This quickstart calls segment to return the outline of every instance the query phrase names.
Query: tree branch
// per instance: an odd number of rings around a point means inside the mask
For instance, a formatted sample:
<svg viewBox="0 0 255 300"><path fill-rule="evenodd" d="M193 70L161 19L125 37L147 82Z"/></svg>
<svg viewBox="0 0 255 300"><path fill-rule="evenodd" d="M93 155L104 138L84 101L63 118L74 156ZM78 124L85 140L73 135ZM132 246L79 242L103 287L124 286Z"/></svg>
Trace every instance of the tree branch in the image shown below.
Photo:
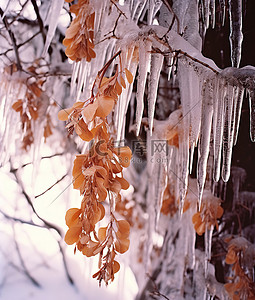
<svg viewBox="0 0 255 300"><path fill-rule="evenodd" d="M15 229L13 225L14 241L15 247L20 261L22 268L23 266L24 273L30 280L34 285L40 288L41 286L35 278L33 278L33 277L28 270L26 266L22 256L20 250L18 243L15 236L16 236L15 233Z"/></svg>
<svg viewBox="0 0 255 300"><path fill-rule="evenodd" d="M17 169L13 169L12 166L10 172L14 174L16 181L19 185L25 198L26 198L27 202L36 216L45 224L46 228L50 229L54 229L61 237L63 236L62 231L55 225L49 222L41 217L40 216L35 209L35 208L30 197L26 192L23 186L20 182L17 173Z"/></svg>
<svg viewBox="0 0 255 300"><path fill-rule="evenodd" d="M44 29L44 25L40 15L39 10L37 5L36 0L31 0L32 4L34 8L34 10L36 14L38 20L39 28L40 26L40 31L42 35L44 44L46 40L46 37Z"/></svg>
<svg viewBox="0 0 255 300"><path fill-rule="evenodd" d="M64 179L67 175L66 173L65 175L64 175L59 179L52 185L43 192L35 196L35 198L37 198L43 195L50 190L56 185Z"/></svg>
<svg viewBox="0 0 255 300"><path fill-rule="evenodd" d="M5 15L2 19L6 29L7 30L12 42L16 58L17 69L20 70L22 70L22 68L17 46L16 39L14 35L9 26L9 24L6 18L6 16ZM4 14L4 13L0 6L0 12L1 18Z"/></svg>

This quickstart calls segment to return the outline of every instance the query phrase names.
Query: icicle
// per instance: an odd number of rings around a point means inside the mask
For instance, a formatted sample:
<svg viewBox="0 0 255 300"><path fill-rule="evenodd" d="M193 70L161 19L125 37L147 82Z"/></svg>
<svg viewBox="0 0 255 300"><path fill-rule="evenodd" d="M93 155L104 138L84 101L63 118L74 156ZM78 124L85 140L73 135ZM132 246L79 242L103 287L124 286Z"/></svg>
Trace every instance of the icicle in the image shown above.
<svg viewBox="0 0 255 300"><path fill-rule="evenodd" d="M162 54L155 53L151 55L151 65L149 78L148 85L148 114L150 134L152 134L153 124L153 120L157 95L157 91L159 82L160 73L162 68L164 57Z"/></svg>
<svg viewBox="0 0 255 300"><path fill-rule="evenodd" d="M250 137L252 142L255 142L255 95L254 90L248 90L249 96L249 100L250 116Z"/></svg>
<svg viewBox="0 0 255 300"><path fill-rule="evenodd" d="M210 9L211 15L211 19L209 20L211 20L210 24L211 22L211 27L214 28L215 26L215 0L211 0L210 3Z"/></svg>
<svg viewBox="0 0 255 300"><path fill-rule="evenodd" d="M45 45L43 50L42 57L44 57L45 56L47 52L51 42L54 36L55 31L57 26L59 15L64 3L64 0L52 0L51 6L50 9L49 26L46 39Z"/></svg>
<svg viewBox="0 0 255 300"><path fill-rule="evenodd" d="M222 175L222 179L226 182L227 182L230 176L230 171L232 154L233 142L233 136L235 124L235 123L236 101L238 93L237 94L237 89L232 87L233 86L228 85L228 93L225 98L226 106L225 122L224 126L223 145L223 156Z"/></svg>
<svg viewBox="0 0 255 300"><path fill-rule="evenodd" d="M190 175L192 172L193 162L194 152L195 144L196 143L192 142L190 148L190 160L189 167L189 171Z"/></svg>
<svg viewBox="0 0 255 300"><path fill-rule="evenodd" d="M206 178L206 169L209 152L210 142L212 120L213 110L213 83L208 79L204 84L202 92L202 101L203 101L202 105L201 128L201 132L199 148L199 155L197 171L198 189L199 205L199 209L200 209L205 180Z"/></svg>
<svg viewBox="0 0 255 300"><path fill-rule="evenodd" d="M226 8L226 0L220 0L220 5L221 19L222 27L223 27L225 22Z"/></svg>
<svg viewBox="0 0 255 300"><path fill-rule="evenodd" d="M79 68L81 63L80 61L78 62L74 62L73 64L73 68L71 80L70 95L73 95L76 87L76 82L78 74Z"/></svg>
<svg viewBox="0 0 255 300"><path fill-rule="evenodd" d="M238 167L232 167L231 170L232 185L233 189L233 193L232 210L234 211L236 204L239 200L240 199L239 195L240 187L243 183L246 177L246 173L245 169Z"/></svg>
<svg viewBox="0 0 255 300"><path fill-rule="evenodd" d="M225 82L220 81L217 94L216 95L216 101L214 102L214 106L213 125L214 131L213 129L214 135L214 170L213 175L214 181L218 182L220 177L221 154L222 150L222 142L224 123L223 124L225 112L225 104L224 102L226 90L225 87Z"/></svg>
<svg viewBox="0 0 255 300"><path fill-rule="evenodd" d="M78 101L80 97L81 93L85 78L86 78L85 74L89 67L85 59L82 59L80 64L79 66L79 70L77 78L78 80L78 84L76 94L76 101Z"/></svg>
<svg viewBox="0 0 255 300"><path fill-rule="evenodd" d="M179 189L180 204L179 207L180 215L182 215L183 211L184 201L185 201L188 184L189 164L189 140L186 135L183 134L181 138L179 135L179 171L178 173Z"/></svg>
<svg viewBox="0 0 255 300"><path fill-rule="evenodd" d="M143 11L147 1L145 0L141 0L137 1L133 1L135 2L132 13L132 18L136 23L139 20Z"/></svg>
<svg viewBox="0 0 255 300"><path fill-rule="evenodd" d="M137 103L136 124L136 135L138 136L139 134L141 123L144 106L144 94L146 81L147 77L148 67L149 67L151 54L150 54L152 42L147 40L148 41L141 40L139 44L139 70L137 84Z"/></svg>
<svg viewBox="0 0 255 300"><path fill-rule="evenodd" d="M208 229L206 225L205 235L204 233L205 252L205 277L207 277L208 271L208 262L210 261L211 257L212 238L212 235L214 227L212 226L209 228Z"/></svg>
<svg viewBox="0 0 255 300"><path fill-rule="evenodd" d="M174 58L174 56L173 55L169 55L169 59L168 64L169 62L168 71L168 82L170 80L173 68Z"/></svg>
<svg viewBox="0 0 255 300"><path fill-rule="evenodd" d="M153 19L153 15L155 6L155 2L154 0L150 0L146 3L148 3L148 18L147 16L148 20L148 25L152 25Z"/></svg>
<svg viewBox="0 0 255 300"><path fill-rule="evenodd" d="M234 133L233 142L235 146L237 142L237 140L238 135L240 120L242 108L242 105L244 93L244 89L241 87L239 87L238 90L237 102L236 107L236 120L234 128Z"/></svg>
<svg viewBox="0 0 255 300"><path fill-rule="evenodd" d="M205 26L207 29L209 26L209 12L210 0L203 0L203 14Z"/></svg>
<svg viewBox="0 0 255 300"><path fill-rule="evenodd" d="M230 38L231 54L231 58L232 66L238 68L240 63L241 57L241 48L243 39L242 28L242 0L229 0L229 4L230 24Z"/></svg>

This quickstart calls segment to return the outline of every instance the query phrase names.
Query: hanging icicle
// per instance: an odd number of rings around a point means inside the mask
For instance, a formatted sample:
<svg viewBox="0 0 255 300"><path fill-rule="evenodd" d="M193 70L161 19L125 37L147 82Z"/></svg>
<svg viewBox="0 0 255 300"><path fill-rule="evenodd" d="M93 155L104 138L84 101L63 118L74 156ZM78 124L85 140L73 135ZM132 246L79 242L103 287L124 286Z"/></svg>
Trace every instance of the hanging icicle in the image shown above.
<svg viewBox="0 0 255 300"><path fill-rule="evenodd" d="M230 38L231 54L231 58L232 66L235 67L239 67L240 62L241 58L241 50L243 38L242 29L242 0L229 0L229 4L230 26Z"/></svg>

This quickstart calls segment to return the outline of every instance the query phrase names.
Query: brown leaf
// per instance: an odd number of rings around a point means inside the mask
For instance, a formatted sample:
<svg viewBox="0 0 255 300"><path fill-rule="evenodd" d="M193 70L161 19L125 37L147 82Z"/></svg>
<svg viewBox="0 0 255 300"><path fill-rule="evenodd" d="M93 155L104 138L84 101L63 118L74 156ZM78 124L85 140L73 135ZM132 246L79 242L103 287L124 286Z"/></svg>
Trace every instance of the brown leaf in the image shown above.
<svg viewBox="0 0 255 300"><path fill-rule="evenodd" d="M69 116L73 111L73 107L65 109L59 111L58 114L58 119L61 121L67 121Z"/></svg>
<svg viewBox="0 0 255 300"><path fill-rule="evenodd" d="M122 254L126 252L129 249L130 241L129 239L123 239L119 240L116 240L115 245L115 247L116 251Z"/></svg>
<svg viewBox="0 0 255 300"><path fill-rule="evenodd" d="M125 67L125 72L127 80L129 83L130 85L133 81L133 76L130 71L126 68Z"/></svg>
<svg viewBox="0 0 255 300"><path fill-rule="evenodd" d="M125 87L126 89L126 86L124 78L120 75L119 78L120 82L124 89Z"/></svg>
<svg viewBox="0 0 255 300"><path fill-rule="evenodd" d="M23 103L23 102L20 98L19 100L15 102L12 106L13 109L17 112L22 111Z"/></svg>
<svg viewBox="0 0 255 300"><path fill-rule="evenodd" d="M112 97L104 96L99 96L96 100L98 104L98 107L96 113L97 116L102 118L106 118L111 112L113 108L114 104L114 99Z"/></svg>
<svg viewBox="0 0 255 300"><path fill-rule="evenodd" d="M66 213L65 219L67 227L71 227L77 224L79 219L79 215L81 214L81 209L76 208L73 208L69 209Z"/></svg>
<svg viewBox="0 0 255 300"><path fill-rule="evenodd" d="M69 230L67 231L64 239L67 244L70 245L71 245L78 241L79 237L80 234L82 230L81 226L77 226L69 228Z"/></svg>
<svg viewBox="0 0 255 300"><path fill-rule="evenodd" d="M98 234L98 238L100 242L104 241L105 237L106 237L107 227L101 227L100 229L99 227Z"/></svg>

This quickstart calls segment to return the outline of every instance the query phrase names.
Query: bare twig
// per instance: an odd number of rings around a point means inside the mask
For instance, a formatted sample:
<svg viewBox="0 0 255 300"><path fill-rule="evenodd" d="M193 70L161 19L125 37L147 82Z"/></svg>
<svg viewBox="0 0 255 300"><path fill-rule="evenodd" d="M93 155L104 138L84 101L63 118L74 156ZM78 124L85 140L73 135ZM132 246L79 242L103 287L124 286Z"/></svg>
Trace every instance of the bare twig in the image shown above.
<svg viewBox="0 0 255 300"><path fill-rule="evenodd" d="M176 20L177 24L177 32L180 36L181 35L180 30L180 22L177 16L174 12L171 6L167 0L162 0L162 1L170 12L173 14L173 18L170 26L166 34L170 31L173 25L175 20Z"/></svg>
<svg viewBox="0 0 255 300"><path fill-rule="evenodd" d="M14 174L16 181L19 185L21 189L22 193L27 201L27 202L31 208L34 213L37 217L39 219L43 222L48 229L53 229L62 237L63 235L61 230L55 225L42 218L37 212L35 209L35 208L30 197L25 190L18 177L17 173L17 169L15 169L11 168L10 172Z"/></svg>
<svg viewBox="0 0 255 300"><path fill-rule="evenodd" d="M20 262L22 267L24 271L24 273L34 285L40 288L41 286L37 280L32 276L27 268L22 256L22 254L21 254L19 246L15 236L16 236L15 233L15 229L13 224L14 241L15 246Z"/></svg>
<svg viewBox="0 0 255 300"><path fill-rule="evenodd" d="M36 14L38 20L39 28L40 26L40 31L42 35L44 44L46 40L46 37L44 29L44 25L40 15L39 10L37 5L36 0L31 0L32 4L34 8L34 10Z"/></svg>
<svg viewBox="0 0 255 300"><path fill-rule="evenodd" d="M33 35L27 40L17 45L17 47L18 49L28 43L40 33L40 31L38 32ZM4 52L0 53L0 57L2 55L5 55L9 52L13 50L14 49L8 49Z"/></svg>
<svg viewBox="0 0 255 300"><path fill-rule="evenodd" d="M121 12L115 22L115 24L113 30L112 30L108 33L103 36L106 36L107 36L103 39L99 41L99 42L94 45L96 45L103 42L103 41L107 40L111 38L120 39L115 35L115 31L117 27L119 19L120 19L121 15ZM112 35L110 36L108 36L107 35L111 34L112 32Z"/></svg>
<svg viewBox="0 0 255 300"><path fill-rule="evenodd" d="M7 219L10 220L24 224L38 227L42 228L46 228L45 226L39 225L33 222L34 221L29 221L23 220L19 218L13 217L7 214L1 210L0 209L0 213Z"/></svg>
<svg viewBox="0 0 255 300"><path fill-rule="evenodd" d="M14 35L9 26L9 24L6 18L6 16L5 15L2 19L6 29L7 30L12 42L16 59L17 68L18 70L22 70L21 62L20 59L17 46L16 39ZM0 12L1 18L4 14L4 13L2 9L0 7Z"/></svg>
<svg viewBox="0 0 255 300"><path fill-rule="evenodd" d="M52 185L43 192L35 196L35 198L37 198L43 195L50 190L56 185L64 179L67 175L66 173L65 175L64 175L59 179Z"/></svg>
<svg viewBox="0 0 255 300"><path fill-rule="evenodd" d="M121 10L113 0L110 0L111 3L116 7L120 14L121 14L127 19L128 19L124 12Z"/></svg>
<svg viewBox="0 0 255 300"><path fill-rule="evenodd" d="M151 281L153 285L154 289L151 293L154 295L163 297L164 298L168 300L170 300L169 298L160 292L156 283L154 279L147 273L147 275Z"/></svg>

